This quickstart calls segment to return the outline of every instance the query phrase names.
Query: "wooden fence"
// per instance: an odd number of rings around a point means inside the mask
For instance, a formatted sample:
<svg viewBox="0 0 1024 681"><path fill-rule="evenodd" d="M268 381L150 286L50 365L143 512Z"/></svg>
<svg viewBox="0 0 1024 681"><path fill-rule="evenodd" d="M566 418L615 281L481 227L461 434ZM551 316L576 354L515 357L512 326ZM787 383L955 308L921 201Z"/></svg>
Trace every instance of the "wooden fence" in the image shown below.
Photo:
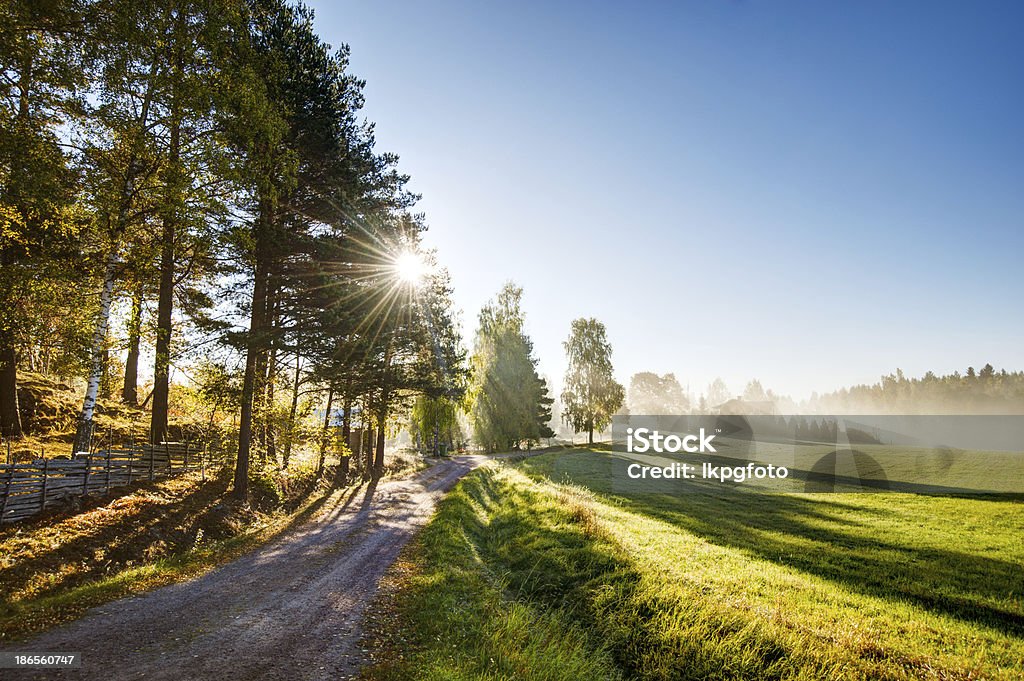
<svg viewBox="0 0 1024 681"><path fill-rule="evenodd" d="M42 511L46 506L64 500L69 497L108 492L111 487L128 485L136 481L154 479L191 471L201 471L204 479L208 466L223 463L224 456L211 457L205 448L198 448L187 443L161 443L123 449L110 449L89 454L81 453L70 459L47 459L17 464L0 464L0 523L20 521Z"/></svg>

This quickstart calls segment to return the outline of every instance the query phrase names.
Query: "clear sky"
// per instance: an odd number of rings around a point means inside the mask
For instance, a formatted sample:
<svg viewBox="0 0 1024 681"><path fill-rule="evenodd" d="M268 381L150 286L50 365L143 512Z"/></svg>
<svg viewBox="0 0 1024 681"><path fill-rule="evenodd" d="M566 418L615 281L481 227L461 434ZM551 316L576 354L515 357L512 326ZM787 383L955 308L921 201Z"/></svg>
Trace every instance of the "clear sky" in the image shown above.
<svg viewBox="0 0 1024 681"><path fill-rule="evenodd" d="M564 366L562 344L573 317L594 316L606 323L620 381L637 371L674 372L696 394L717 375L738 393L749 378L794 397L870 381L899 367L911 376L984 365L1024 369L1024 38L1024 2L788 2L707 0L690 2L366 2L314 2L317 29L328 42L352 46L352 71L366 80L366 115L376 123L380 149L399 153L431 226L426 240L451 272L468 339L473 333L477 309L510 278L524 287L528 327L542 368L559 385Z"/></svg>

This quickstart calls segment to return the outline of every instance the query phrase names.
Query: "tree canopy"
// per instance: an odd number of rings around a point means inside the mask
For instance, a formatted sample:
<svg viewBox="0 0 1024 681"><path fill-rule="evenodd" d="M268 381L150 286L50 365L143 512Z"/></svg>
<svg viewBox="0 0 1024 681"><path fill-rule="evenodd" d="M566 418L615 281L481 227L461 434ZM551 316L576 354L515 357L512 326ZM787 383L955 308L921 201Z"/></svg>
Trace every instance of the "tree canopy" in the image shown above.
<svg viewBox="0 0 1024 681"><path fill-rule="evenodd" d="M396 154L378 150L373 125L362 113L364 82L350 71L348 46L331 47L318 36L309 7L284 0L58 0L42 3L13 0L0 5L0 204L0 431L5 438L19 438L18 370L49 371L83 386L83 400L73 449L84 452L94 445L96 405L112 394L113 372L123 372L120 396L129 407L149 407L147 439L156 443L169 437L173 374L186 375L217 408L238 408L234 492L245 498L252 462L277 461L279 435L291 443L292 426L301 396L319 390L329 414L336 400L348 430L359 413L362 431L377 433L367 472L382 472L384 428L417 397L460 404L465 387L465 361L447 273L419 243L427 218L413 211L419 197L409 191ZM404 280L395 263L411 258L424 263L420 281ZM148 396L139 389L143 357L152 359Z"/></svg>
<svg viewBox="0 0 1024 681"><path fill-rule="evenodd" d="M594 442L594 432L603 430L610 424L613 413L622 405L625 388L614 379L611 360L612 348L607 339L605 325L593 318L580 318L572 322L570 336L564 344L568 362L562 397L564 407L563 418L577 432L588 432L588 444Z"/></svg>
<svg viewBox="0 0 1024 681"><path fill-rule="evenodd" d="M519 448L523 444L554 436L547 424L551 417L551 400L546 383L537 372L532 343L524 331L524 316L521 308L522 288L508 282L495 298L481 309L471 362L470 411L475 442L488 451Z"/></svg>
<svg viewBox="0 0 1024 681"><path fill-rule="evenodd" d="M662 376L652 372L638 372L631 377L628 392L627 404L630 414L641 415L670 415L687 413L690 408L689 400L679 382L673 373L669 373Z"/></svg>

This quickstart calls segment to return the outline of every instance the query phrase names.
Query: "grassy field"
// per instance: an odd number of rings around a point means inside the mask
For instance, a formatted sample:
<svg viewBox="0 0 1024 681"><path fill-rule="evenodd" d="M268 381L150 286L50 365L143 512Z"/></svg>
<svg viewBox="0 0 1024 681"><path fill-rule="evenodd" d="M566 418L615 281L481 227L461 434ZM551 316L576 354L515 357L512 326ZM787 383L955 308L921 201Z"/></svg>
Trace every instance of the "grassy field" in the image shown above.
<svg viewBox="0 0 1024 681"><path fill-rule="evenodd" d="M576 450L539 456L513 465L494 464L471 475L449 496L392 577L399 587L382 605L374 636L386 647L383 659L366 673L373 679L571 679L594 678L690 679L1020 679L1024 671L1024 505L1020 501L893 494L775 495L712 490L678 495L612 493L610 453Z"/></svg>

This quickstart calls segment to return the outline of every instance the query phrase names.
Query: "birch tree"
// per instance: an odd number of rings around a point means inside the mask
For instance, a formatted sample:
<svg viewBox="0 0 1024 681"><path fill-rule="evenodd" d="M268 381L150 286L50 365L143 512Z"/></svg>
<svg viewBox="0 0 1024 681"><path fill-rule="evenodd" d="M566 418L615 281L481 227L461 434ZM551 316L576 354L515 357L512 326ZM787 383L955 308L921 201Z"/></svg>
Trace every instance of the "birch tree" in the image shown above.
<svg viewBox="0 0 1024 681"><path fill-rule="evenodd" d="M79 145L85 160L90 205L94 213L92 222L99 250L104 251L99 306L94 323L86 388L74 441L74 451L88 450L92 436L94 411L104 370L105 347L115 283L121 273L124 249L132 241L126 237L129 229L146 219L151 206L146 200L149 193L147 182L157 171L156 146L152 136L161 74L168 61L167 41L153 38L165 33L173 15L169 6L155 13L148 4L124 2L114 4L95 18L94 35L100 36L93 45L99 60L96 98L78 130Z"/></svg>
<svg viewBox="0 0 1024 681"><path fill-rule="evenodd" d="M615 411L621 406L624 396L624 387L614 380L611 360L612 348L607 340L605 326L597 320L581 318L573 321L569 338L564 344L568 362L563 392L561 398L564 406L563 419L577 432L588 432L588 444L593 444L594 430L601 431L608 426Z"/></svg>

